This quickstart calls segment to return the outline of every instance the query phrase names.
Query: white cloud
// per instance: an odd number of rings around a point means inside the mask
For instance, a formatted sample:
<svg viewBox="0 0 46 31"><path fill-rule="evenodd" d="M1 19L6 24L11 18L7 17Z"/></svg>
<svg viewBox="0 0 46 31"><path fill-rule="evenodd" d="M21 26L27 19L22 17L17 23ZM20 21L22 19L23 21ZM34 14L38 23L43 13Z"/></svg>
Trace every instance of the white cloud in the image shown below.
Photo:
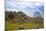
<svg viewBox="0 0 46 31"><path fill-rule="evenodd" d="M37 6L42 6L43 4L42 3L38 3L38 2L37 3L35 2L34 4L33 2L16 2L14 0L10 2L8 1L8 2L6 2L6 6L8 8L9 11L13 10L12 11L16 11L17 13L18 11L23 11L25 14L27 14L28 16L33 16L34 11L36 11L36 8ZM29 8L27 8L28 6ZM9 5L7 6L7 5ZM14 2L13 1L14 1ZM7 3L8 3L8 4Z"/></svg>

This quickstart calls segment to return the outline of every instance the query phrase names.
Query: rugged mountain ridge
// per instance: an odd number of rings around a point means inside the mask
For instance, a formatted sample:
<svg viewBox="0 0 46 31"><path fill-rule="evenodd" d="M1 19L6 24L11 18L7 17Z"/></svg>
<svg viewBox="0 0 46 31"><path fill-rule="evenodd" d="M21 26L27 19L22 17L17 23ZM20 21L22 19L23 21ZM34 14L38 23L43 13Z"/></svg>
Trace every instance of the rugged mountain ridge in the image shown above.
<svg viewBox="0 0 46 31"><path fill-rule="evenodd" d="M15 21L13 22L17 21L22 22L27 22L31 21L31 18L25 14L21 11L17 12L13 11L15 12L9 11L5 11L5 18L6 20L4 21L8 21L12 20L12 22Z"/></svg>

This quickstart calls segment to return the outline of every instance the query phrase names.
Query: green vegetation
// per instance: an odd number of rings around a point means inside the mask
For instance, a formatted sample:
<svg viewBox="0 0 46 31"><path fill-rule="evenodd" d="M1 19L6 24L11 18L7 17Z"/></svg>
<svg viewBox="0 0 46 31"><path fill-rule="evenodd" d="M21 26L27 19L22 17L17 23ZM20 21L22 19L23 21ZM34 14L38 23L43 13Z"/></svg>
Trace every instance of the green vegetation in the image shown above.
<svg viewBox="0 0 46 31"><path fill-rule="evenodd" d="M15 12L9 11L11 12L6 11L5 14L5 30L7 31L11 30L15 30L28 29L37 29L44 28L43 20L45 20L43 18L38 16L39 17L31 17L31 18L25 14L21 11L22 12L18 11L20 12Z"/></svg>
<svg viewBox="0 0 46 31"><path fill-rule="evenodd" d="M27 29L39 29L44 27L43 24L38 23L40 24L28 23L23 23L25 24L18 23L6 22L6 28L4 29L9 30L20 30L20 24L25 26L22 28Z"/></svg>

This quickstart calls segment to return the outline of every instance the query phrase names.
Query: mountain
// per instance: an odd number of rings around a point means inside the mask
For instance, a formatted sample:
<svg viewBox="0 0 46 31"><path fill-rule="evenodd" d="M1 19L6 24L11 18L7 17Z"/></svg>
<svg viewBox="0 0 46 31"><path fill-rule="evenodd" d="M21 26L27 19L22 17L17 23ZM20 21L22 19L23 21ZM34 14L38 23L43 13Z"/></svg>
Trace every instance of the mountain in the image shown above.
<svg viewBox="0 0 46 31"><path fill-rule="evenodd" d="M31 22L31 18L21 11L17 12L13 11L15 12L9 11L5 11L5 21L16 22Z"/></svg>

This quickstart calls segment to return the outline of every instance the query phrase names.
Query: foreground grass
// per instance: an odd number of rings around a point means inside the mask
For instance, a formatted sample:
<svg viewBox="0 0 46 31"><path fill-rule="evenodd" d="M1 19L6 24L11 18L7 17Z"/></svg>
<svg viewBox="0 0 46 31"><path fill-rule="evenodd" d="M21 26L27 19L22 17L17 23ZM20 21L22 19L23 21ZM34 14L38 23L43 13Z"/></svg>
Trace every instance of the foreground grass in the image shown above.
<svg viewBox="0 0 46 31"><path fill-rule="evenodd" d="M6 22L5 30L7 31L12 30L20 30L20 25L21 23L18 23ZM24 24L21 24L25 26L22 28L27 29L32 29L43 28L43 24L38 23L40 24L30 23L32 22L28 23L23 23Z"/></svg>

